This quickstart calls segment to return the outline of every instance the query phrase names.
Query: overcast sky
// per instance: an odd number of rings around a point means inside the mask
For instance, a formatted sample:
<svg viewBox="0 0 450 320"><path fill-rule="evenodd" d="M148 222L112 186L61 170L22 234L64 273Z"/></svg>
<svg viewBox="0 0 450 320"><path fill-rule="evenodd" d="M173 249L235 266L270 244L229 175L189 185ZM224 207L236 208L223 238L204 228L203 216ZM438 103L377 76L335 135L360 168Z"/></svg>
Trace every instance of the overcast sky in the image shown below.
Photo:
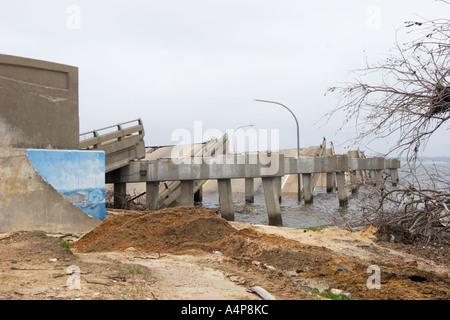
<svg viewBox="0 0 450 320"><path fill-rule="evenodd" d="M337 134L342 118L337 117L326 124L317 121L338 103L334 95L324 95L327 88L348 80L349 71L363 66L365 54L372 63L382 59L394 45L396 29L402 27L404 21L417 19L421 16L431 19L449 16L449 6L432 0L354 0L332 1L242 0L86 1L42 0L38 1L2 0L0 4L0 53L72 65L79 67L79 101L80 131L84 132L138 118L142 119L146 132L146 146L175 144L171 135L178 129L186 129L194 135L194 122L201 121L203 132L212 129L223 132L254 123L252 130L279 130L279 149L296 148L296 127L292 115L280 106L255 102L254 99L273 100L286 105L296 114L300 124L300 147L319 145L323 137L333 142L337 153L346 153L346 140L354 134L351 127ZM450 155L449 131L443 128L429 143L426 155ZM393 141L381 141L360 147L384 153Z"/></svg>

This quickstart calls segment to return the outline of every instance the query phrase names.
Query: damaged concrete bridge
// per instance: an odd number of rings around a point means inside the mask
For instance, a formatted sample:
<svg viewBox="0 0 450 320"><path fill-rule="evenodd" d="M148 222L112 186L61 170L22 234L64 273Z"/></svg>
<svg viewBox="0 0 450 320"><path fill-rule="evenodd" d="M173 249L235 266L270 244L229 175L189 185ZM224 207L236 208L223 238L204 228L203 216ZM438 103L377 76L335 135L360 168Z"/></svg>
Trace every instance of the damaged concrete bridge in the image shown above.
<svg viewBox="0 0 450 320"><path fill-rule="evenodd" d="M203 184L209 180L217 180L221 216L228 220L234 220L232 179L246 179L246 200L253 197L253 180L261 177L270 225L282 225L280 202L282 188L287 177L301 175L302 186L301 191L305 203L311 203L313 199L313 191L320 175L326 174L327 191L331 192L335 184L340 207L348 204L347 180L351 183L353 192L356 184L355 179L361 180L364 175L373 177L374 183L383 184L382 173L388 171L394 185L398 182L399 159L365 158L352 151L345 155L335 155L333 149L327 149L325 138L319 148L320 153L314 149L310 152L302 149L302 152L310 156L292 157L279 152L261 152L235 155L227 153L228 147L228 138L226 134L219 139L213 139L204 143L179 147L184 153L174 158L173 151L177 146L171 146L147 153L144 144L144 128L141 118L104 128L91 131L80 135L80 150L103 150L105 154L105 184L114 184L114 205L118 208L123 207L127 197L127 184L136 183L146 183L145 192L137 196L147 195L145 205L150 211L170 206L194 206L195 197L200 195Z"/></svg>
<svg viewBox="0 0 450 320"><path fill-rule="evenodd" d="M234 220L233 202L231 184L231 179L247 179L262 178L264 194L270 225L282 225L281 213L279 200L281 189L281 177L287 175L298 174L302 175L304 197L305 202L312 202L313 174L326 173L331 180L334 174L337 184L339 204L345 206L348 200L345 178L346 173L353 174L358 171L367 170L373 171L376 183L382 183L382 171L390 170L393 184L399 180L397 170L401 163L395 159L373 158L352 158L346 155L291 158L275 152L261 152L254 155L216 155L212 157L171 158L148 161L132 161L127 165L118 170L107 173L105 183L115 183L117 191L128 183L146 182L146 204L149 209L156 209L160 195L160 183L168 181L179 181L181 192L179 205L190 206L194 204L194 187L197 181L217 179L221 213L222 217L228 220Z"/></svg>
<svg viewBox="0 0 450 320"><path fill-rule="evenodd" d="M175 146L162 147L147 153L144 144L144 128L141 118L130 121L80 134L80 148L84 150L103 150L105 154L105 184L114 184L114 205L118 208L123 207L127 197L127 184L136 183L146 183L145 191L138 196L146 195L145 207L154 210L170 206L192 206L197 197L201 197L202 187L207 180L217 180L221 215L228 220L234 220L232 179L245 179L246 187L246 199L253 198L254 179L261 177L270 225L282 225L280 202L282 189L289 176L301 175L302 186L301 193L305 203L311 203L313 199L313 191L320 175L326 175L326 188L329 193L336 185L339 206L346 206L348 201L347 180L355 192L357 180L361 181L364 176L371 176L375 183L383 184L382 173L388 170L393 184L397 184L400 163L397 159L371 158L363 158L357 151L351 151L346 155L335 155L332 148L327 149L325 138L319 148L302 149L302 154L307 154L298 158L279 152L261 152L235 155L227 153L228 147L228 138L226 134L219 139L213 139L204 143L178 147L177 156L173 157Z"/></svg>
<svg viewBox="0 0 450 320"><path fill-rule="evenodd" d="M84 133L79 135L78 94L78 67L0 54L0 233L21 230L41 230L53 232L87 232L97 226L105 217L105 184L114 184L114 204L119 206L125 200L127 183L145 183L146 205L148 209L157 209L168 206L194 204L195 195L199 195L205 182L212 179L217 179L222 218L234 220L231 179L245 179L247 198L251 202L255 178L262 179L270 225L282 225L279 200L283 186L289 185L287 178L301 174L303 183L303 195L305 203L313 201L313 190L319 175L327 175L327 191L331 191L336 182L340 206L348 201L345 178L350 176L350 182L362 171L373 172L377 183L382 183L382 171L390 170L393 184L398 180L399 161L380 158L361 158L350 155L338 155L325 151L325 140L320 151L309 156L305 152L299 159L282 152L260 152L252 154L228 154L228 136L183 148L182 154L172 153L174 146L146 149L144 142L144 123L139 119Z"/></svg>

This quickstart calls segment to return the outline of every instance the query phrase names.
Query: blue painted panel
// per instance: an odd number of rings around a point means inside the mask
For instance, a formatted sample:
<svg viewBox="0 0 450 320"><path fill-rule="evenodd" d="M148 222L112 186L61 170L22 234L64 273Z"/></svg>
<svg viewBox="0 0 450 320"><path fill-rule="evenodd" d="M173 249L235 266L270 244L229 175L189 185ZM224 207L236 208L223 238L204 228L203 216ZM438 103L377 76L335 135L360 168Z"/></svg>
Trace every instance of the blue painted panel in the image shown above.
<svg viewBox="0 0 450 320"><path fill-rule="evenodd" d="M28 149L27 153L30 161L45 181L46 181L78 207L90 216L103 220L106 216L105 201L105 155L103 151L56 150L32 149Z"/></svg>

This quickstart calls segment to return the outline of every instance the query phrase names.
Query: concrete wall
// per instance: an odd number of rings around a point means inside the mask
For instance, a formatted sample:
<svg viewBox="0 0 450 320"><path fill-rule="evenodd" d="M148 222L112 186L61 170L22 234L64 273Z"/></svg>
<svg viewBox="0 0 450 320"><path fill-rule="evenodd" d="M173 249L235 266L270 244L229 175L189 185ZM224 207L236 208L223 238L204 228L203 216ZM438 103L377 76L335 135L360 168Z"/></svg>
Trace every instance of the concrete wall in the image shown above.
<svg viewBox="0 0 450 320"><path fill-rule="evenodd" d="M25 230L41 230L49 232L69 232L73 233L90 231L102 221L87 214L73 204L68 198L58 191L40 175L29 159L27 149L9 148L0 148L0 232L7 232Z"/></svg>
<svg viewBox="0 0 450 320"><path fill-rule="evenodd" d="M4 145L19 148L34 148L79 149L78 85L78 68L50 62L0 54L0 147Z"/></svg>
<svg viewBox="0 0 450 320"><path fill-rule="evenodd" d="M40 230L52 232L88 232L97 226L105 216L104 191L104 183L105 161L103 152L79 152L78 77L78 68L50 62L5 55L0 55L0 232L6 232L24 230Z"/></svg>

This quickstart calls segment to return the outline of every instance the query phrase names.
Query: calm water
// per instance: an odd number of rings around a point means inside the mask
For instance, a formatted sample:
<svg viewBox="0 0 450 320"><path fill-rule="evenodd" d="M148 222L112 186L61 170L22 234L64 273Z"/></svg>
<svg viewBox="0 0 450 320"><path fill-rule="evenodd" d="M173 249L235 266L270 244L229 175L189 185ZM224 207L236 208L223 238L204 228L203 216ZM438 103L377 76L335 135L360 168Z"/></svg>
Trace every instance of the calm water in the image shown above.
<svg viewBox="0 0 450 320"><path fill-rule="evenodd" d="M347 208L340 208L336 192L327 194L324 190L316 190L314 193L314 202L311 204L306 204L302 201L298 203L296 195L290 196L283 196L280 206L282 216L283 226L294 228L303 228L327 225L335 225L337 221L342 221L342 217L357 213L359 210L357 204L358 197L370 197L367 191L361 189L358 195L353 198L349 189L349 204ZM405 184L410 183L420 187L449 188L450 174L450 162L445 162L433 163L425 163L415 169L415 174L416 178L411 174L408 166L404 165L399 171L400 184ZM243 194L234 193L235 221L268 225L268 219L264 197L263 193L255 194L255 203L245 203ZM211 209L219 209L220 207L217 193L204 193L202 206ZM391 185L388 181L387 188Z"/></svg>
<svg viewBox="0 0 450 320"><path fill-rule="evenodd" d="M303 201L299 203L296 195L292 196L283 196L280 206L282 216L283 226L295 228L303 228L315 226L330 225L334 224L333 217L337 218L341 215L353 209L351 203L347 209L340 209L336 193L314 192L314 203L305 205ZM255 194L255 203L245 203L244 198L244 194L234 194L235 221L267 225L268 219L264 196L263 194ZM203 201L202 206L211 209L219 209L218 195L214 193L203 194Z"/></svg>

